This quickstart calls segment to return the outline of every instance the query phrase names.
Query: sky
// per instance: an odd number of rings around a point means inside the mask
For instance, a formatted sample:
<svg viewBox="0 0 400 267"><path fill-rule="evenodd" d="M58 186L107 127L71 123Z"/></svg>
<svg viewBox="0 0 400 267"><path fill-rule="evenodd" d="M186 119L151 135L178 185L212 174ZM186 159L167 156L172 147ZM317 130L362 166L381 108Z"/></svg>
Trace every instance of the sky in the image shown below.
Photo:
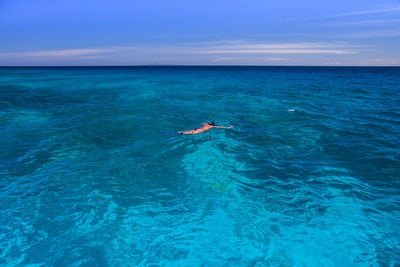
<svg viewBox="0 0 400 267"><path fill-rule="evenodd" d="M108 0L0 0L0 66L58 66L131 65L291 65L334 66L400 66L400 0L261 0L204 0L200 1L182 0Z"/></svg>

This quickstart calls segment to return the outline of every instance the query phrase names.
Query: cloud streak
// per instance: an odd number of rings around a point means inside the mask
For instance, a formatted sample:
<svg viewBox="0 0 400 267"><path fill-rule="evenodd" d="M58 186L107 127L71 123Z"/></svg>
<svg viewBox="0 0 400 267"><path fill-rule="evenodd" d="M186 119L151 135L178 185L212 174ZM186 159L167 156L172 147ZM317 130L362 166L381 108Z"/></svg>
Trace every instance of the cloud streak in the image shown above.
<svg viewBox="0 0 400 267"><path fill-rule="evenodd" d="M192 54L355 54L359 52L355 51L345 50L329 49L223 49L219 50L208 50L192 51L186 52Z"/></svg>
<svg viewBox="0 0 400 267"><path fill-rule="evenodd" d="M183 53L196 54L270 54L355 54L359 51L347 49L345 45L338 43L316 42L287 43L251 43L242 42L235 44L229 43L225 44L204 46L199 48L194 48L183 50Z"/></svg>
<svg viewBox="0 0 400 267"><path fill-rule="evenodd" d="M333 14L329 15L318 16L312 17L300 18L292 19L295 20L312 20L317 19L334 18L345 17L356 16L373 14L377 14L395 12L400 12L400 6L396 6L396 7L381 9L366 10L351 12Z"/></svg>
<svg viewBox="0 0 400 267"><path fill-rule="evenodd" d="M286 61L290 60L290 58L274 57L266 57L268 58L264 58L264 60L269 61Z"/></svg>
<svg viewBox="0 0 400 267"><path fill-rule="evenodd" d="M10 58L21 57L50 59L55 58L76 58L78 57L85 58L105 56L127 56L152 54L163 55L186 55L190 54L205 55L235 55L258 54L262 55L273 54L334 54L341 55L358 53L358 51L347 48L350 46L339 43L317 42L271 43L254 43L243 41L222 41L218 43L199 43L171 46L156 46L151 47L145 46L141 47L133 46L98 48L71 49L13 53L0 53L0 57L12 57ZM236 58L232 56L226 57L217 58L217 61L230 60Z"/></svg>
<svg viewBox="0 0 400 267"><path fill-rule="evenodd" d="M222 64L231 65L239 64L244 65L283 64L302 65L311 64L316 65L315 57L323 64L325 61L334 59L341 60L351 60L353 54L361 53L365 48L342 42L263 42L240 40L222 40L217 41L198 43L184 43L172 45L153 45L98 47L77 49L54 50L5 53L0 53L0 65L106 65L136 65L159 64L204 65Z"/></svg>
<svg viewBox="0 0 400 267"><path fill-rule="evenodd" d="M334 14L325 16L317 17L318 18L328 18L339 17L354 16L372 14L385 13L392 12L396 12L400 11L400 7L395 7L391 8L381 9L368 10L352 12L342 13Z"/></svg>
<svg viewBox="0 0 400 267"><path fill-rule="evenodd" d="M387 31L383 31L375 30L376 31L368 30L365 31L352 33L339 35L333 37L339 38L354 39L363 39L376 38L395 37L399 37L400 35L400 30Z"/></svg>
<svg viewBox="0 0 400 267"><path fill-rule="evenodd" d="M57 57L55 58L64 57L89 56L90 55L107 53L111 52L116 51L116 48L100 49L102 48L88 48L86 49L74 49L56 50L38 51L32 52L28 52L6 53L0 53L0 57L46 57L44 58L53 57Z"/></svg>
<svg viewBox="0 0 400 267"><path fill-rule="evenodd" d="M342 22L338 22L334 23L335 26L339 26L341 25L345 26L354 25L369 25L367 26L374 25L386 24L395 23L399 23L400 21L400 19L383 19L381 20L368 20L360 21Z"/></svg>

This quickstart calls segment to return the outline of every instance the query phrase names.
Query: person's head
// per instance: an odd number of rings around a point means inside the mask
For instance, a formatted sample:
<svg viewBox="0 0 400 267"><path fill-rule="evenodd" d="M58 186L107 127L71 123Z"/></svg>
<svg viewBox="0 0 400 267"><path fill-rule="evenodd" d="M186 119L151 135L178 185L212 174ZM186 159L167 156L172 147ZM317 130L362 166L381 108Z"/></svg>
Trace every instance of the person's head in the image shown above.
<svg viewBox="0 0 400 267"><path fill-rule="evenodd" d="M208 125L215 126L215 122L213 121L208 123L210 124Z"/></svg>

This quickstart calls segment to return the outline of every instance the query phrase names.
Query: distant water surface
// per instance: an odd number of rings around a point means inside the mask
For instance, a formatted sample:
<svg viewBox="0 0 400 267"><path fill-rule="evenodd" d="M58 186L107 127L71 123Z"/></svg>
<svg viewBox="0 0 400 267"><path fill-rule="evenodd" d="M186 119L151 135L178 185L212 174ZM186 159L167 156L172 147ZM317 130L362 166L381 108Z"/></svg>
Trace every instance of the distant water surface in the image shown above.
<svg viewBox="0 0 400 267"><path fill-rule="evenodd" d="M399 266L400 256L400 68L278 67L116 67L112 68L0 68L0 265L87 266ZM233 129L214 129L198 135L172 136L159 132L194 129L213 119L221 126L234 125Z"/></svg>

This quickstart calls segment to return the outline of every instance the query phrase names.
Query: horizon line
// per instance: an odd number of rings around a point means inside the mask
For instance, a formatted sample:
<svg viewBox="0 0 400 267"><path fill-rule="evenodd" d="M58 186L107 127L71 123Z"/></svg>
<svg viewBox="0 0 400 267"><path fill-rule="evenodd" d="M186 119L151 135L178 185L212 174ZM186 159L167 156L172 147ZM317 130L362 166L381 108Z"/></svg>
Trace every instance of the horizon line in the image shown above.
<svg viewBox="0 0 400 267"><path fill-rule="evenodd" d="M238 64L220 65L196 64L139 64L137 65L0 65L0 68L59 68L63 68L67 67L71 68L88 67L86 68L93 67L105 67L103 68L110 67L400 67L400 65L242 65Z"/></svg>

